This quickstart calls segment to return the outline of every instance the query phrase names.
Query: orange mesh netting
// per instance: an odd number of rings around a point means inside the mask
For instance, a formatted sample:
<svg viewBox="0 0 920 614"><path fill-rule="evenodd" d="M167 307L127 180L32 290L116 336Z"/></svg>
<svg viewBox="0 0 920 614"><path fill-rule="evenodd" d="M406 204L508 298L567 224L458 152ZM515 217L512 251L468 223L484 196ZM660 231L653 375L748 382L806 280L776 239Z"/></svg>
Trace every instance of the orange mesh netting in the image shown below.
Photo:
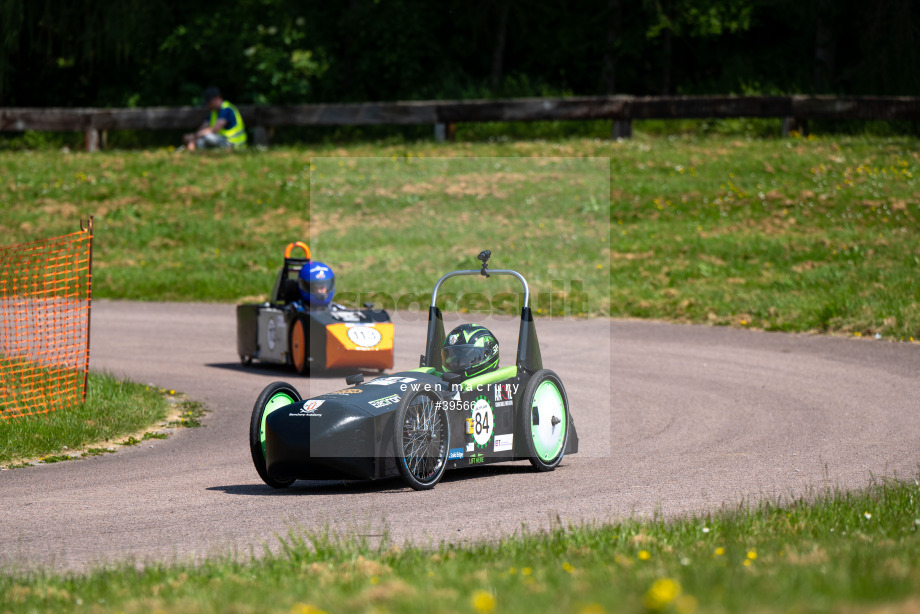
<svg viewBox="0 0 920 614"><path fill-rule="evenodd" d="M0 419L46 412L84 402L88 367L91 291L92 219L87 228L72 234L36 242L0 248Z"/></svg>

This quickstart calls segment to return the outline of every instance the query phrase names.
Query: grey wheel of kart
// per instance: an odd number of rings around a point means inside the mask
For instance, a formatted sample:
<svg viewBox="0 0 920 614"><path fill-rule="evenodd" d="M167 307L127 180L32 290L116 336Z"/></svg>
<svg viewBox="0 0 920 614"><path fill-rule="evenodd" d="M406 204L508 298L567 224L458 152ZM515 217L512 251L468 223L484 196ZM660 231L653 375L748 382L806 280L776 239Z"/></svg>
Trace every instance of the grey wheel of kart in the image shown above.
<svg viewBox="0 0 920 614"><path fill-rule="evenodd" d="M558 375L552 371L543 369L534 373L527 385L523 394L520 417L520 431L524 439L526 456L538 471L552 471L560 464L565 451L569 429L569 416L567 395Z"/></svg>
<svg viewBox="0 0 920 614"><path fill-rule="evenodd" d="M446 468L450 436L449 420L445 410L439 407L439 398L431 393L423 391L411 392L401 401L394 420L394 436L397 466L402 479L415 490L425 490L433 488L441 479Z"/></svg>
<svg viewBox="0 0 920 614"><path fill-rule="evenodd" d="M287 382L275 382L265 387L257 399L252 410L249 439L251 454L256 470L263 481L270 486L277 489L289 487L295 480L291 479L275 479L268 475L266 463L265 430L266 418L271 412L302 400L297 390Z"/></svg>

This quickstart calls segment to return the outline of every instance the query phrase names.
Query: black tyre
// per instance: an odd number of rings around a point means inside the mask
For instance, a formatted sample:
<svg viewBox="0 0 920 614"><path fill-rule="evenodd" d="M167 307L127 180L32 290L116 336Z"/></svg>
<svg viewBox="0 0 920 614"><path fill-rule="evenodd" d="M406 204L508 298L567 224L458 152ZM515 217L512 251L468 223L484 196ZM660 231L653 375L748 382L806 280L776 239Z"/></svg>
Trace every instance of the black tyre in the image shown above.
<svg viewBox="0 0 920 614"><path fill-rule="evenodd" d="M524 443L526 456L538 471L552 471L560 464L565 451L569 430L569 408L566 392L558 375L552 371L543 369L533 374L525 389L522 400L520 416L520 432Z"/></svg>
<svg viewBox="0 0 920 614"><path fill-rule="evenodd" d="M254 405L251 418L249 442L253 462L260 477L265 483L274 488L286 488L293 483L295 479L278 480L269 476L267 472L265 450L265 420L267 415L275 410L300 401L301 397L296 389L288 383L282 382L274 382L268 386L261 392Z"/></svg>
<svg viewBox="0 0 920 614"><path fill-rule="evenodd" d="M296 372L300 375L305 374L309 369L308 350L307 321L302 317L297 317L294 321L290 331L289 340L289 356Z"/></svg>
<svg viewBox="0 0 920 614"><path fill-rule="evenodd" d="M415 391L406 395L400 403L394 418L394 437L397 467L402 478L409 486L416 490L427 490L432 488L440 481L446 468L450 437L450 426L446 411L439 406L439 398L432 393L424 391Z"/></svg>
<svg viewBox="0 0 920 614"><path fill-rule="evenodd" d="M253 361L252 356L244 355L240 355L240 361L242 366L247 366L245 367L251 366L252 362Z"/></svg>

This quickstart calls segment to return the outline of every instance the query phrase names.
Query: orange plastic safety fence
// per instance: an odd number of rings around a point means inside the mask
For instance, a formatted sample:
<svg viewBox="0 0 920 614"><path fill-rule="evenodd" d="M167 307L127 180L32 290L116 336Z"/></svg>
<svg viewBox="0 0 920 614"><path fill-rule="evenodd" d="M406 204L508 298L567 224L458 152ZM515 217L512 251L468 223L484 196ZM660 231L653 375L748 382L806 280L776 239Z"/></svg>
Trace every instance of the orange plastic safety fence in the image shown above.
<svg viewBox="0 0 920 614"><path fill-rule="evenodd" d="M42 241L0 248L0 419L48 412L84 401L89 360L89 335L91 296L92 223L88 228L75 233Z"/></svg>

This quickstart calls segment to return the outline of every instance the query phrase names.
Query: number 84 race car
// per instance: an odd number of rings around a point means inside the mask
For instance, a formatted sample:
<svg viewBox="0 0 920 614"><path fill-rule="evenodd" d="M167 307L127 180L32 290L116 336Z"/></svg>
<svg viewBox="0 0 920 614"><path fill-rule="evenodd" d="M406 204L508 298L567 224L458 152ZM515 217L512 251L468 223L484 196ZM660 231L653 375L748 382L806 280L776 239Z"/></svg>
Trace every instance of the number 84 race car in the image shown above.
<svg viewBox="0 0 920 614"><path fill-rule="evenodd" d="M256 470L264 482L275 488L289 487L296 479L379 479L398 475L414 490L432 489L448 469L527 458L538 471L554 471L565 454L578 452L578 439L565 388L557 374L544 368L529 302L529 288L523 276L512 270L488 270L489 250L480 253L481 269L452 271L441 277L432 291L425 351L417 368L366 381L361 373L345 378L349 387L304 400L291 384L275 381L263 390L254 404L250 425L250 450ZM456 275L514 275L523 284L524 294L514 365L499 368L498 340L484 327L464 323L445 336L442 314L435 302L442 283Z"/></svg>

